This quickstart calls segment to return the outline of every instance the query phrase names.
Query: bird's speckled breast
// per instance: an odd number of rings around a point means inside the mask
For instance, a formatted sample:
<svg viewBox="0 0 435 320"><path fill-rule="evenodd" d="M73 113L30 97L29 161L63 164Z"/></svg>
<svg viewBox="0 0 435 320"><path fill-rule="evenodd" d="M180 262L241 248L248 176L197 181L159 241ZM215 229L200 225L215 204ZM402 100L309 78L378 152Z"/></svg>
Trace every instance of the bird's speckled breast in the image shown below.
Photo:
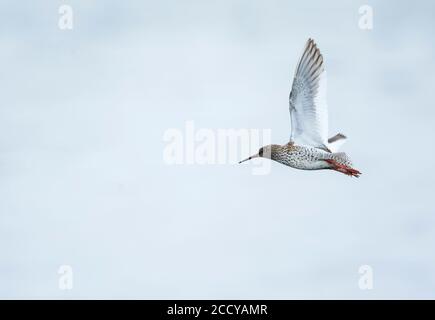
<svg viewBox="0 0 435 320"><path fill-rule="evenodd" d="M329 154L328 152L312 147L304 146L300 146L292 144L289 144L282 146L272 154L272 159L283 164L294 168L306 170L312 170L325 169L330 168L330 164L329 164L323 160L327 159Z"/></svg>

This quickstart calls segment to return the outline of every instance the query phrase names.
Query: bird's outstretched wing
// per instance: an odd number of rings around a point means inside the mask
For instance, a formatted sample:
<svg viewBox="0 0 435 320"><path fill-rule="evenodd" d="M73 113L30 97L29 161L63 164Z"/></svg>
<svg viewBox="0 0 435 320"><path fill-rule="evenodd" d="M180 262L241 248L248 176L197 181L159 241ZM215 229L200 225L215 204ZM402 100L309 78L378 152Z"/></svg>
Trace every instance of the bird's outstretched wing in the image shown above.
<svg viewBox="0 0 435 320"><path fill-rule="evenodd" d="M289 105L291 121L291 134L290 141L299 144L307 145L323 149L328 151L328 113L326 99L326 72L324 68L322 55L313 40L309 39L306 44L304 51L298 63L295 74L292 87L289 98Z"/></svg>

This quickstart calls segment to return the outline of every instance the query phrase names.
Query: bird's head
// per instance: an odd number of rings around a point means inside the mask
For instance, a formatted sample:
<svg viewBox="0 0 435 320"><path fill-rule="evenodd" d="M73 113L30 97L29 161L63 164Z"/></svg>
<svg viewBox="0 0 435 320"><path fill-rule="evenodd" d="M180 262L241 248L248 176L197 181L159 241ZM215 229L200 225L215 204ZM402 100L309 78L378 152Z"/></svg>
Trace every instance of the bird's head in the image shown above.
<svg viewBox="0 0 435 320"><path fill-rule="evenodd" d="M274 145L266 145L268 146L264 146L259 149L258 153L255 154L239 162L240 163L256 158L261 157L270 159L272 158L273 146Z"/></svg>

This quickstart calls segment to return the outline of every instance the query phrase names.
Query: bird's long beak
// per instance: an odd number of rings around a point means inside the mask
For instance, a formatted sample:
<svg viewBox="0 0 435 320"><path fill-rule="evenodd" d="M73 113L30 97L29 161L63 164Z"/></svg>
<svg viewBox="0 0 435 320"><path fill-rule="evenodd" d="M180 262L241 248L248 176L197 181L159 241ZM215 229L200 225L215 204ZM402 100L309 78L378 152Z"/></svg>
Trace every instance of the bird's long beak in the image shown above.
<svg viewBox="0 0 435 320"><path fill-rule="evenodd" d="M251 159L259 157L259 155L257 154L254 155L249 157L243 160L239 161L239 164L246 161L251 160Z"/></svg>

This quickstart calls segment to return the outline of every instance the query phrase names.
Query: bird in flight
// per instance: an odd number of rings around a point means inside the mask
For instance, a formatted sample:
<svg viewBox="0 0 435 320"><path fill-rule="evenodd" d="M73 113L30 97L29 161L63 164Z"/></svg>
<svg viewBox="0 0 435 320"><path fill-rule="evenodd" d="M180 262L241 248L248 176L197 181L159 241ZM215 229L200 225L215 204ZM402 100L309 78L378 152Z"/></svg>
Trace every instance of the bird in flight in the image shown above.
<svg viewBox="0 0 435 320"><path fill-rule="evenodd" d="M332 169L350 176L358 177L361 173L352 167L351 159L343 152L337 152L338 148L347 137L340 133L328 139L328 113L326 99L326 73L321 53L312 39L308 39L301 57L297 65L289 98L289 107L291 123L291 132L290 141L283 145L273 144L261 147L257 154L253 155L239 163L259 157L267 158L297 169L310 170Z"/></svg>

